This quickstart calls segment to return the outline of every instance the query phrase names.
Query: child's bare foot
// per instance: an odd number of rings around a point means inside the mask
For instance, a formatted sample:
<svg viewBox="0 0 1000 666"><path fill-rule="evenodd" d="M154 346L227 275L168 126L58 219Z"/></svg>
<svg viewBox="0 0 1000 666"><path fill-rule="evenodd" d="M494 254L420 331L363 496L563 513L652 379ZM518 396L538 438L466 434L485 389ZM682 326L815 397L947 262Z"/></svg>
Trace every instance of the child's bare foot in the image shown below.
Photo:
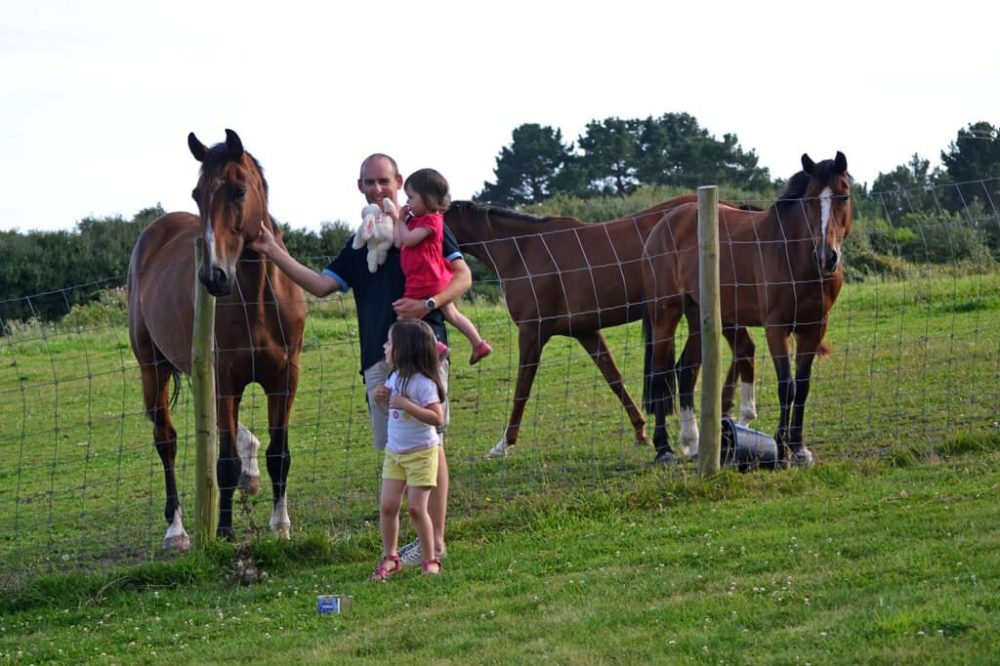
<svg viewBox="0 0 1000 666"><path fill-rule="evenodd" d="M478 361L492 353L493 349L489 343L485 340L482 340L474 346L469 362L472 365L476 364Z"/></svg>

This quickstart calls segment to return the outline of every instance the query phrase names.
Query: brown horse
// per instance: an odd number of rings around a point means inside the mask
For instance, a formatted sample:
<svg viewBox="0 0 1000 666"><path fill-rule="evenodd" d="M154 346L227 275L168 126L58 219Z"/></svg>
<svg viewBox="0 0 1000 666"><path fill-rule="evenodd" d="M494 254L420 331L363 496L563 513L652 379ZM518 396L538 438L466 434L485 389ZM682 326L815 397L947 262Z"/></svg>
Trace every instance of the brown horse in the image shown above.
<svg viewBox="0 0 1000 666"><path fill-rule="evenodd" d="M802 425L813 359L826 350L822 343L827 328L828 316L843 283L842 242L851 230L850 180L845 156L839 151L834 159L815 163L806 155L801 156L803 169L791 178L779 199L765 211L747 211L720 204L720 287L722 322L727 336L742 326L763 326L778 379L780 414L776 436L781 460L786 460L790 449L793 464L812 465L813 455L803 442ZM690 203L673 209L648 237L644 252L643 276L648 302L653 351L651 373L660 380L654 382L655 446L659 462L675 460L665 428L665 415L673 412L672 376L678 378L683 430L694 424L693 386L700 366L699 267L697 228L698 204ZM688 319L689 337L679 368L674 366L674 333L682 315ZM796 336L795 377L790 368L790 335ZM697 433L682 433L682 440L697 442Z"/></svg>
<svg viewBox="0 0 1000 666"><path fill-rule="evenodd" d="M128 277L129 340L140 366L146 412L154 424L154 443L164 467L166 487L165 515L168 525L163 548L185 549L191 542L183 526L175 476L176 436L168 402L170 376L191 372L194 277L194 242L197 237L204 239L204 259L197 279L217 298L215 327L217 408L220 446L217 470L220 493L219 536L232 538L232 500L237 484L255 486L245 478L253 459L255 438L238 424L238 412L244 389L250 382L258 382L267 393L270 439L266 463L272 481L273 501L270 529L287 537L290 527L286 498L286 482L291 458L288 445L288 423L299 376L299 362L306 312L302 291L273 264L247 247L248 241L256 237L263 224L280 240L280 230L269 214L267 185L258 162L245 151L236 133L226 129L226 141L207 149L192 133L187 139L191 153L202 165L199 180L192 194L201 215L173 211L157 219L141 234L131 255Z"/></svg>
<svg viewBox="0 0 1000 666"><path fill-rule="evenodd" d="M517 442L521 422L544 344L554 335L575 337L589 354L624 407L634 429L635 443L648 444L644 417L624 385L622 375L600 330L636 320L643 316L642 247L652 228L673 208L696 200L696 195L684 195L623 218L598 224L587 224L571 217L539 217L493 206L464 201L453 202L444 219L462 249L483 262L498 275L509 312L519 331L519 362L513 408L502 439L490 450L488 457L506 456Z"/></svg>

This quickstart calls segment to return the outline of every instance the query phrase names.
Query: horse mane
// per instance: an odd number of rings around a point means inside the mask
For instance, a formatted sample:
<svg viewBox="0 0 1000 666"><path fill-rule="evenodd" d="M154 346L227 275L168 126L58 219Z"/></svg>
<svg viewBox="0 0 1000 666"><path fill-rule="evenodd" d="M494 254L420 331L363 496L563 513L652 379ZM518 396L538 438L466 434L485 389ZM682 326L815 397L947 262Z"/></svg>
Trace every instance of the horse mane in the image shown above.
<svg viewBox="0 0 1000 666"><path fill-rule="evenodd" d="M283 240L283 232L281 226L273 215L268 212L268 219L270 223L271 231L276 240Z"/></svg>
<svg viewBox="0 0 1000 666"><path fill-rule="evenodd" d="M792 176L788 181L784 189L775 202L775 206L799 200L804 196L812 176L804 171L799 171ZM816 165L818 170L819 164Z"/></svg>
<svg viewBox="0 0 1000 666"><path fill-rule="evenodd" d="M534 224L545 224L557 220L562 220L567 218L556 216L547 216L543 217L506 208L492 204L486 204L473 201L463 200L452 201L451 208L464 208L485 215L490 215L499 214L505 216L514 220Z"/></svg>
<svg viewBox="0 0 1000 666"><path fill-rule="evenodd" d="M825 182L832 180L835 160L827 159L816 163L812 175L803 170L796 173L789 179L784 190L776 200L774 206L783 208L801 199L805 196L809 184L812 178ZM848 179L853 180L848 172Z"/></svg>

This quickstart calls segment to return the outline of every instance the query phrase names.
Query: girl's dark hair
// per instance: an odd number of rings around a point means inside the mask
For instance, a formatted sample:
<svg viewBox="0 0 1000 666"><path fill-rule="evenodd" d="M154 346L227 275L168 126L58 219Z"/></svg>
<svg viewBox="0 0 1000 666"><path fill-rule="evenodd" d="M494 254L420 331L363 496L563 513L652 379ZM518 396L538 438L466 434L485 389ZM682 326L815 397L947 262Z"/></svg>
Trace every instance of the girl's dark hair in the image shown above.
<svg viewBox="0 0 1000 666"><path fill-rule="evenodd" d="M430 168L424 168L414 172L404 181L404 190L408 188L419 194L424 204L429 210L440 213L447 211L451 202L448 181L437 171Z"/></svg>
<svg viewBox="0 0 1000 666"><path fill-rule="evenodd" d="M389 339L392 345L393 363L400 379L399 391L405 393L409 379L418 374L426 375L437 385L439 400L444 402L446 393L439 374L440 361L438 355L434 333L430 326L425 321L396 321L389 330Z"/></svg>

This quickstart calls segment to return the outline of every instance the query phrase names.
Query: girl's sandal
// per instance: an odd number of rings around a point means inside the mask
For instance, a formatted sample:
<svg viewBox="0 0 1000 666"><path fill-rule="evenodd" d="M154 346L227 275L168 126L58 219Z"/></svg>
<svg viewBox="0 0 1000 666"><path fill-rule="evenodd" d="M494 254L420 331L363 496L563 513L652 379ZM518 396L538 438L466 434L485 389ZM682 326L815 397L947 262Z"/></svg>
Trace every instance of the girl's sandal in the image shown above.
<svg viewBox="0 0 1000 666"><path fill-rule="evenodd" d="M384 556L380 561L378 566L370 578L375 581L385 581L392 575L402 569L402 564L398 554L394 554L390 556Z"/></svg>
<svg viewBox="0 0 1000 666"><path fill-rule="evenodd" d="M492 353L493 349L491 345L485 340L481 340L474 347L469 361L470 365L477 364L479 360Z"/></svg>
<svg viewBox="0 0 1000 666"><path fill-rule="evenodd" d="M442 571L441 562L439 558L435 558L423 561L421 567L423 575L439 575Z"/></svg>

